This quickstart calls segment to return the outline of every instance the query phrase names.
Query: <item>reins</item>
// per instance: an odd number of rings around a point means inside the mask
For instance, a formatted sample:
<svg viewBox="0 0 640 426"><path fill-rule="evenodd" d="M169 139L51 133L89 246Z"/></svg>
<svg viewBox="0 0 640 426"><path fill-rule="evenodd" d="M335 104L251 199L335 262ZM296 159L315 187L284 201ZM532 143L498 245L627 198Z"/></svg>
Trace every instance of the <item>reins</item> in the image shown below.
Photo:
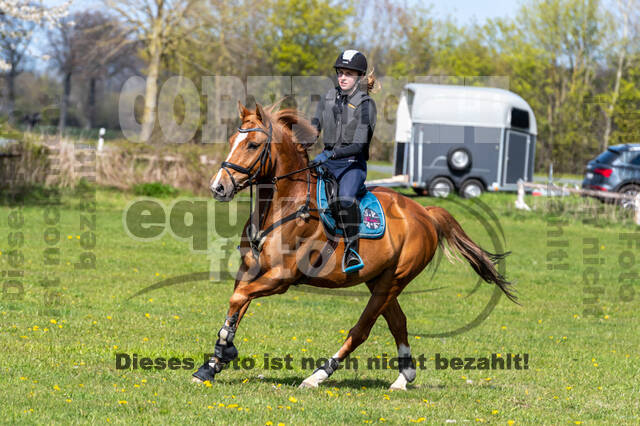
<svg viewBox="0 0 640 426"><path fill-rule="evenodd" d="M310 170L315 166L309 166L278 176L271 178L271 184L275 185L279 180L307 170L307 191L305 203L293 213L286 216L273 223L267 229L262 230L263 221L267 208L260 215L259 208L259 202L254 206L254 201L253 188L259 183L257 178L262 172L266 172L267 163L271 169L271 157L272 125L270 121L268 132L259 127L250 128L246 129L238 128L239 133L260 132L267 135L267 140L259 156L249 167L245 167L226 161L222 162L221 167L229 176L233 185L234 194L248 186L250 189L250 225L248 233L250 246L255 259L257 261L267 235L279 226L299 217L306 219L310 216L310 210L319 210L309 208L311 192L311 174ZM248 184L238 185L228 168L232 169L248 176ZM258 226L254 228L253 217L258 215ZM256 171L252 173L252 169L259 163L259 166Z"/></svg>

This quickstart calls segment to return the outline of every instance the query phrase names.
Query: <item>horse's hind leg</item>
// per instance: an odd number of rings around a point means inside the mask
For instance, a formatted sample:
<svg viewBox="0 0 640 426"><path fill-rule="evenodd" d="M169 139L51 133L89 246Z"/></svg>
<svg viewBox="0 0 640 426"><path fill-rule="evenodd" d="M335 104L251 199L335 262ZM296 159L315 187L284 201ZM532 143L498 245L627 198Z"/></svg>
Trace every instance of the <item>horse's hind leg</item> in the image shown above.
<svg viewBox="0 0 640 426"><path fill-rule="evenodd" d="M387 270L370 283L378 288L371 296L364 311L355 325L349 332L347 338L338 352L326 362L324 366L315 370L312 375L307 378L301 383L300 388L311 387L316 387L330 376L338 367L340 362L345 358L367 339L371 330L377 319L384 311L387 307L389 302L394 299L403 287L398 285L393 280L393 270Z"/></svg>
<svg viewBox="0 0 640 426"><path fill-rule="evenodd" d="M399 373L398 377L390 387L390 389L399 390L406 390L406 384L414 381L416 376L416 368L415 363L411 356L406 323L406 317L399 304L397 298L393 298L389 303L387 307L382 313L395 340L398 352L398 365ZM372 286L369 286L370 290L373 292Z"/></svg>

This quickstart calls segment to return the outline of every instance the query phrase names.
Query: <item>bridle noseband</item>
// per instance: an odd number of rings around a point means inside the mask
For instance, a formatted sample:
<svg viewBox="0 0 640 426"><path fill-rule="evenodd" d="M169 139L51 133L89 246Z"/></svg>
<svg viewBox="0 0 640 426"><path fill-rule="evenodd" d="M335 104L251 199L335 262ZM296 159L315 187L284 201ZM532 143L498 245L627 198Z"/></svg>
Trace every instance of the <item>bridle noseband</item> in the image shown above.
<svg viewBox="0 0 640 426"><path fill-rule="evenodd" d="M245 187L257 183L257 176L261 174L267 164L271 165L271 151L272 129L272 125L270 122L268 132L259 127L244 129L240 128L236 129L241 133L260 132L267 135L267 139L261 152L257 159L248 167L243 167L234 163L225 161L221 163L221 169L227 173L233 185L234 194L236 193ZM249 176L249 179L240 187L235 180L228 168L229 168ZM252 169L259 163L258 169L252 174Z"/></svg>

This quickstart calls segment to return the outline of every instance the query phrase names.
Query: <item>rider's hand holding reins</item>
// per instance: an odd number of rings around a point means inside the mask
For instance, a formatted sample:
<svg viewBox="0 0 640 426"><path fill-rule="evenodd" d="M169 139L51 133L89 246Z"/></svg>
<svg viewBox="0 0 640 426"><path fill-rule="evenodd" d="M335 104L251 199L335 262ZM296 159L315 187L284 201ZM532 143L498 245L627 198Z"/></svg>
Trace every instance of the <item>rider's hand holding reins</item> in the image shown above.
<svg viewBox="0 0 640 426"><path fill-rule="evenodd" d="M312 160L309 164L310 167L314 167L324 163L330 159L334 157L334 151L330 150L326 150L322 152Z"/></svg>

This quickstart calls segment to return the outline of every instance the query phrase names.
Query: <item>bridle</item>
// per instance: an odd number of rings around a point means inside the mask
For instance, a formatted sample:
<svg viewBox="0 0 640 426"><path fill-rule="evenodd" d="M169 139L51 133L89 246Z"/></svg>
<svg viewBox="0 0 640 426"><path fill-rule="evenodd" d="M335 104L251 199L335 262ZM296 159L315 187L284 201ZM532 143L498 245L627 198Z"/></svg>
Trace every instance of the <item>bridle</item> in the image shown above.
<svg viewBox="0 0 640 426"><path fill-rule="evenodd" d="M252 219L258 213L258 227L254 226L253 221L251 219L248 234L250 245L254 256L257 262L261 250L267 235L277 227L296 218L301 217L305 219L310 216L309 211L318 209L309 209L310 199L311 169L316 166L309 166L278 176L273 177L270 184L274 184L281 179L303 171L307 171L307 192L305 204L294 212L275 222L265 229L261 230L264 219L264 215L267 209L260 214L257 210L260 208L258 203L254 211L253 203L253 187L259 183L258 177L272 168L271 153L272 131L272 125L270 121L268 131L260 127L243 129L239 127L237 130L241 133L260 132L267 135L267 139L259 156L250 166L244 167L237 164L226 161L221 162L221 169L227 173L233 185L233 190L234 194L248 186L250 187L250 218ZM230 171L229 168L250 177L242 185L238 185ZM259 164L258 168L253 173L252 171L257 164Z"/></svg>
<svg viewBox="0 0 640 426"><path fill-rule="evenodd" d="M257 176L262 173L268 161L270 167L271 165L271 152L272 126L270 121L268 132L259 127L244 129L238 127L237 131L241 133L258 132L264 133L268 137L259 156L249 167L244 167L227 161L221 162L221 169L227 173L233 185L234 194L249 185L252 186L257 183ZM249 176L249 178L242 187L238 186L237 183L228 168L229 168ZM252 169L259 163L258 169L252 174Z"/></svg>

